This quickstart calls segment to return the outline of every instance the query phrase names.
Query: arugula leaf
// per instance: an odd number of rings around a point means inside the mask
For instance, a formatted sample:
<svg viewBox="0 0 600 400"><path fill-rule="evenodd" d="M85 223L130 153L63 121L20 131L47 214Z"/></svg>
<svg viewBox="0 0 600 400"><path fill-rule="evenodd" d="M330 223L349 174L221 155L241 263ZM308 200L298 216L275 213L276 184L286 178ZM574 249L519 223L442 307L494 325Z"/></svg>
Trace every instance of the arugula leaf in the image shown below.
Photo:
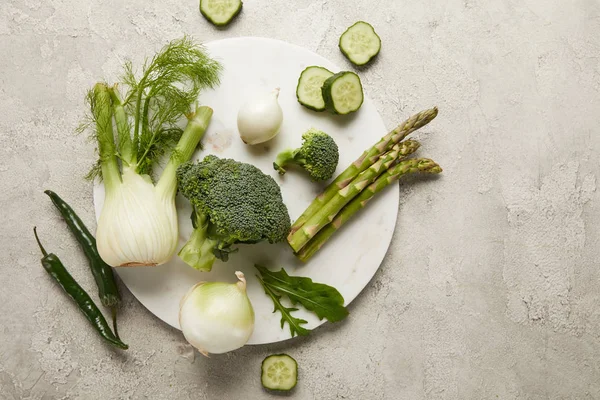
<svg viewBox="0 0 600 400"><path fill-rule="evenodd" d="M255 265L262 277L265 286L279 294L287 296L294 305L299 303L308 310L314 312L321 321L324 318L331 322L341 321L348 316L349 312L343 305L344 301L343 297L338 290L325 284L313 282L311 278L296 276L289 276L283 268L279 271L275 272L259 265Z"/></svg>
<svg viewBox="0 0 600 400"><path fill-rule="evenodd" d="M302 319L296 318L290 313L299 309L295 308L288 308L282 305L280 301L282 296L277 294L257 275L256 277L261 284L265 292L272 300L274 304L273 314L278 311L281 313L281 326L282 330L286 321L289 326L292 338L296 335L305 336L309 334L310 330L304 328L300 325L308 323L307 321Z"/></svg>

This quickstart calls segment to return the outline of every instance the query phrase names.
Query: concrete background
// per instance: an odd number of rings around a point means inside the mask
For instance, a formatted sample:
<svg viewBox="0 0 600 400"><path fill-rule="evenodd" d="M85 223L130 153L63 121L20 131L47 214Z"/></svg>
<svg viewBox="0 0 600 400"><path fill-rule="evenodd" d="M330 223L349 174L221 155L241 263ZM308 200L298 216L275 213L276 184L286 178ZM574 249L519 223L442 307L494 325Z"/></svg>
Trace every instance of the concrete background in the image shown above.
<svg viewBox="0 0 600 400"><path fill-rule="evenodd" d="M213 28L199 15L197 0L128 1L4 0L0 5L0 311L0 399L41 399L268 399L259 384L260 361L269 353L286 351L300 363L300 380L293 399L600 399L600 271L598 261L600 202L597 177L600 172L600 3L596 0L434 0L412 1L384 0L247 0L241 17L225 31ZM48 248L60 254L67 265L85 265L84 258L41 190L51 187L71 202L85 221L93 221L91 186L81 176L94 159L93 144L72 133L84 111L83 92L101 77L112 81L128 56L136 62L185 32L205 41L243 35L272 37L301 45L350 68L336 47L340 33L359 18L373 23L383 41L383 52L373 65L360 71L365 87L390 128L414 112L438 104L441 115L418 138L424 142L421 154L433 157L446 169L441 179L403 183L400 215L390 251L374 280L350 308L352 314L344 324L319 328L312 336L272 346L251 347L209 359L194 356L180 334L153 317L125 289L120 328L132 349L121 354L105 346L43 271L30 229L36 223ZM76 278L91 292L95 287L86 268L71 268Z"/></svg>

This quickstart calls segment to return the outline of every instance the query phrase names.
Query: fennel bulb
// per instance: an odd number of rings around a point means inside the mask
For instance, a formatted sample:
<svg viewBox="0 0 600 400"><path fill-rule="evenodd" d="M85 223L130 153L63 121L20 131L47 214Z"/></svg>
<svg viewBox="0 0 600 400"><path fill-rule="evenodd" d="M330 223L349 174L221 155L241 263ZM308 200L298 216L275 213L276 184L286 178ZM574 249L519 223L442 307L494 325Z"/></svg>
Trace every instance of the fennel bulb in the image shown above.
<svg viewBox="0 0 600 400"><path fill-rule="evenodd" d="M239 348L246 344L253 332L255 319L254 310L246 292L246 281L243 273L238 271L236 275L239 281L233 284L220 282L201 282L192 287L182 299L180 303L179 321L182 332L188 342L206 356L210 353L219 354L231 351Z"/></svg>
<svg viewBox="0 0 600 400"><path fill-rule="evenodd" d="M177 242L178 228L174 194L157 190L150 180L126 167L123 171L121 184L117 185L115 189L107 192L96 232L97 245L100 255L107 264L114 266L132 266L155 265L167 262L176 250Z"/></svg>
<svg viewBox="0 0 600 400"><path fill-rule="evenodd" d="M191 158L207 128L213 113L212 109L206 106L192 107L201 89L218 85L221 65L207 56L202 48L186 37L170 43L150 61L145 63L142 77L137 79L130 64L126 64L123 80L128 89L127 95L122 100L115 86L110 87L103 83L97 83L88 95L92 119L96 128L94 136L98 143L99 160L97 166L90 172L89 177L102 176L105 188L105 202L99 218L96 237L99 254L106 263L112 266L153 266L165 263L174 255L178 241L178 228L175 201L177 186L176 168ZM154 165L170 151L170 157L158 181L154 184L151 175ZM184 115L188 120L184 131L178 126Z"/></svg>

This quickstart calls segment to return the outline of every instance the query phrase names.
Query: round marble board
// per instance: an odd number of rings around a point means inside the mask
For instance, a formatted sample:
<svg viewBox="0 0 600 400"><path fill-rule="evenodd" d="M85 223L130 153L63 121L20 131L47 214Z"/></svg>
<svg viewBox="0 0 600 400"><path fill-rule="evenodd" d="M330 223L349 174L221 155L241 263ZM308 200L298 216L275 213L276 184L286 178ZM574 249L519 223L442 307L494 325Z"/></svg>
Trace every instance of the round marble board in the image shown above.
<svg viewBox="0 0 600 400"><path fill-rule="evenodd" d="M387 132L383 122L371 101L367 97L360 110L352 115L340 116L307 110L297 102L295 92L298 78L303 69L311 65L323 66L334 72L342 70L326 59L308 50L285 42L262 38L245 37L215 41L205 44L212 57L222 62L224 69L220 86L214 90L203 91L198 102L211 107L215 110L210 126L203 140L204 149L196 153L195 160L211 154L253 164L274 178L279 184L293 222L325 185L312 183L302 171L291 170L282 178L273 170L272 162L278 152L289 147L298 148L301 144L301 135L311 127L325 131L335 139L340 149L340 160L336 176ZM283 266L290 275L300 275L336 287L344 297L347 306L373 277L384 257L392 237L398 210L399 189L395 186L384 191L339 232L307 263L303 264L294 257L287 243L275 244L239 245L239 252L232 254L228 263L216 262L211 272L199 272L186 265L175 255L169 263L156 267L116 268L116 272L135 297L149 310L165 322L179 330L178 313L180 300L190 287L200 281L222 281L235 282L235 271L240 270L246 275L248 282L248 295L254 307L256 317L255 330L248 344L273 343L291 338L288 326L280 327L280 313L274 313L271 299L266 296L256 278L255 262L277 271ZM256 146L247 146L240 139L237 130L237 112L244 102L262 92L269 92L278 87L281 89L279 101L284 113L284 120L280 134L272 141ZM192 231L190 219L191 209L186 200L178 194L177 202L181 248ZM325 322L301 308L294 315L307 321L306 328L312 329ZM94 186L95 211L98 218L103 205L104 189L101 183Z"/></svg>

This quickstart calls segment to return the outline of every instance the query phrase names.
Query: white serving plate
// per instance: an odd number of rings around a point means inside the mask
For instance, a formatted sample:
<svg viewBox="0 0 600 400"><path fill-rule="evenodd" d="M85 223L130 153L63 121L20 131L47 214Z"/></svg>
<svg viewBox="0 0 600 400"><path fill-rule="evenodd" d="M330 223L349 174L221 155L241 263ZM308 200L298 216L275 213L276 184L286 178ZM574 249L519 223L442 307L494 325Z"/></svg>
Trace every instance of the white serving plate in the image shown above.
<svg viewBox="0 0 600 400"><path fill-rule="evenodd" d="M324 186L313 183L300 171L290 171L281 178L272 167L272 162L278 152L286 148L300 146L302 133L312 127L325 131L335 139L341 149L338 174L387 132L383 122L371 101L366 97L361 109L353 115L339 116L307 110L297 102L295 92L298 77L304 68L311 65L323 66L334 72L342 70L326 59L308 50L285 42L263 38L242 37L205 43L212 56L224 64L221 86L215 90L202 93L200 103L214 108L214 115L203 142L204 149L195 155L196 159L212 154L254 164L275 178L281 186L283 198L294 221ZM288 326L280 328L280 313L273 313L273 305L256 280L254 263L259 263L273 269L284 267L290 275L303 275L338 288L348 305L370 281L384 258L393 234L398 211L399 193L396 185L383 192L336 234L306 265L296 260L286 243L275 245L264 244L239 246L239 252L232 254L228 263L216 262L212 271L208 273L199 272L186 265L175 256L169 263L157 267L117 268L117 273L134 296L150 311L166 323L179 329L178 317L179 301L189 288L200 281L236 281L234 271L239 270L245 273L248 281L248 294L255 309L256 319L255 330L248 344L273 343L291 338ZM274 140L262 145L249 147L240 140L237 130L237 112L244 102L259 93L270 91L277 87L281 89L279 101L284 113L284 121L281 132ZM192 231L190 220L191 209L184 197L178 196L177 201L181 248ZM103 205L104 189L100 183L94 186L95 211L98 218ZM308 321L307 328L311 329L323 324L314 315L301 309L294 314ZM358 326L347 325L343 329L362 329Z"/></svg>

